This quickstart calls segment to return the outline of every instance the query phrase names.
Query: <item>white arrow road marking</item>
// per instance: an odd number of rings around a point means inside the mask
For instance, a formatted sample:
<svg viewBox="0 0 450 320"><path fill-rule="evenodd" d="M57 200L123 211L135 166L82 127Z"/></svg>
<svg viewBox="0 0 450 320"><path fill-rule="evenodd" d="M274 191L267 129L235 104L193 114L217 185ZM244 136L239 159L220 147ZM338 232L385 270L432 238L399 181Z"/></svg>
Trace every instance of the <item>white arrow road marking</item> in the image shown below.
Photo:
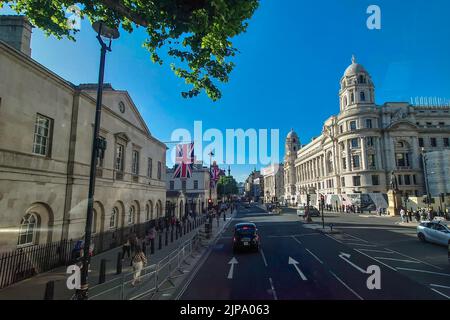
<svg viewBox="0 0 450 320"><path fill-rule="evenodd" d="M306 277L302 272L298 266L299 262L295 260L291 257L289 257L288 263L294 265L295 268L299 274L303 281L307 281L307 278Z"/></svg>
<svg viewBox="0 0 450 320"><path fill-rule="evenodd" d="M228 279L233 279L233 275L234 267L235 264L238 264L238 262L234 256L229 262L228 264L232 265L230 267L230 269L228 275Z"/></svg>
<svg viewBox="0 0 450 320"><path fill-rule="evenodd" d="M348 259L352 256L349 254L341 252L339 256L342 259L348 263L359 271L365 274L367 273L367 271L361 268L349 260Z"/></svg>

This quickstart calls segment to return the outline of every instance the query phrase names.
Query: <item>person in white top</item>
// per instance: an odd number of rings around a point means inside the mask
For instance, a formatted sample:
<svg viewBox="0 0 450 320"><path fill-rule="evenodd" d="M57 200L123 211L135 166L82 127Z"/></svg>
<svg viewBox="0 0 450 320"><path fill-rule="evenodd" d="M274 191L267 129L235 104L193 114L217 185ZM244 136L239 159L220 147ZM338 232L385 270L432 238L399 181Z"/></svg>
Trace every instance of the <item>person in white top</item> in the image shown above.
<svg viewBox="0 0 450 320"><path fill-rule="evenodd" d="M400 211L401 221L404 222L405 216L405 211L402 207Z"/></svg>

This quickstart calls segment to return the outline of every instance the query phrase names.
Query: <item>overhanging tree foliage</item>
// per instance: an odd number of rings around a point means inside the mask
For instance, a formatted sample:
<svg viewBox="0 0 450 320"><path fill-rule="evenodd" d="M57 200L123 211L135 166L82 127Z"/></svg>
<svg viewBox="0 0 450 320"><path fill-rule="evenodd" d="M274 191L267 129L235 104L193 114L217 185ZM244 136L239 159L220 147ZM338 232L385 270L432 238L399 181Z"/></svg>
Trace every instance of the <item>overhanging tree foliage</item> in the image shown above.
<svg viewBox="0 0 450 320"><path fill-rule="evenodd" d="M238 194L238 189L236 180L231 176L221 176L218 182L217 188L217 192L219 197L232 195L237 194Z"/></svg>
<svg viewBox="0 0 450 320"><path fill-rule="evenodd" d="M175 74L185 80L191 87L190 91L182 92L183 98L197 96L203 89L214 102L222 97L216 82L226 83L234 66L233 62L229 61L237 52L230 39L246 30L248 25L247 20L251 18L259 4L259 0L99 0L6 0L0 2L0 7L7 3L17 13L26 15L34 25L44 30L48 35L75 40L76 31L67 23L66 10L73 5L79 5L81 19L86 17L92 22L101 20L113 27L120 27L131 33L135 27L142 27L146 29L148 36L143 46L149 51L152 61L162 65L161 51L165 50L170 57L177 61L178 65L171 63L171 67Z"/></svg>

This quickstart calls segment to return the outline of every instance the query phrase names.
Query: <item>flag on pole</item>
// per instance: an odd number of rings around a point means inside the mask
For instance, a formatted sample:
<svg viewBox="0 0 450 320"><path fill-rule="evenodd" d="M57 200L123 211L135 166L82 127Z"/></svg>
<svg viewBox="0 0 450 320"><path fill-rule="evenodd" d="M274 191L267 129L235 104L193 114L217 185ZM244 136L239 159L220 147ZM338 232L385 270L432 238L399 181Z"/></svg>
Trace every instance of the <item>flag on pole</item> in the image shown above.
<svg viewBox="0 0 450 320"><path fill-rule="evenodd" d="M176 156L175 163L174 178L183 178L181 179L190 178L192 175L193 165L195 161L194 152L194 142L186 144L178 144L176 147Z"/></svg>

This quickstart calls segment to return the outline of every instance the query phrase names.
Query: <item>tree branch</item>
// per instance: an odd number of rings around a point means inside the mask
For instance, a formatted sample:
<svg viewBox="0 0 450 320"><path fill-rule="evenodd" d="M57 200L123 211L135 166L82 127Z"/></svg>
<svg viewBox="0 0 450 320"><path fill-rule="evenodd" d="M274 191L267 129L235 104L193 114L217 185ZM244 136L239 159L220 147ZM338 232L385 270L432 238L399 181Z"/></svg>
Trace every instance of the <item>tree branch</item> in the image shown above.
<svg viewBox="0 0 450 320"><path fill-rule="evenodd" d="M101 0L104 6L119 13L135 23L136 24L144 27L148 26L148 22L145 17L133 11L129 8L123 5L120 0Z"/></svg>

